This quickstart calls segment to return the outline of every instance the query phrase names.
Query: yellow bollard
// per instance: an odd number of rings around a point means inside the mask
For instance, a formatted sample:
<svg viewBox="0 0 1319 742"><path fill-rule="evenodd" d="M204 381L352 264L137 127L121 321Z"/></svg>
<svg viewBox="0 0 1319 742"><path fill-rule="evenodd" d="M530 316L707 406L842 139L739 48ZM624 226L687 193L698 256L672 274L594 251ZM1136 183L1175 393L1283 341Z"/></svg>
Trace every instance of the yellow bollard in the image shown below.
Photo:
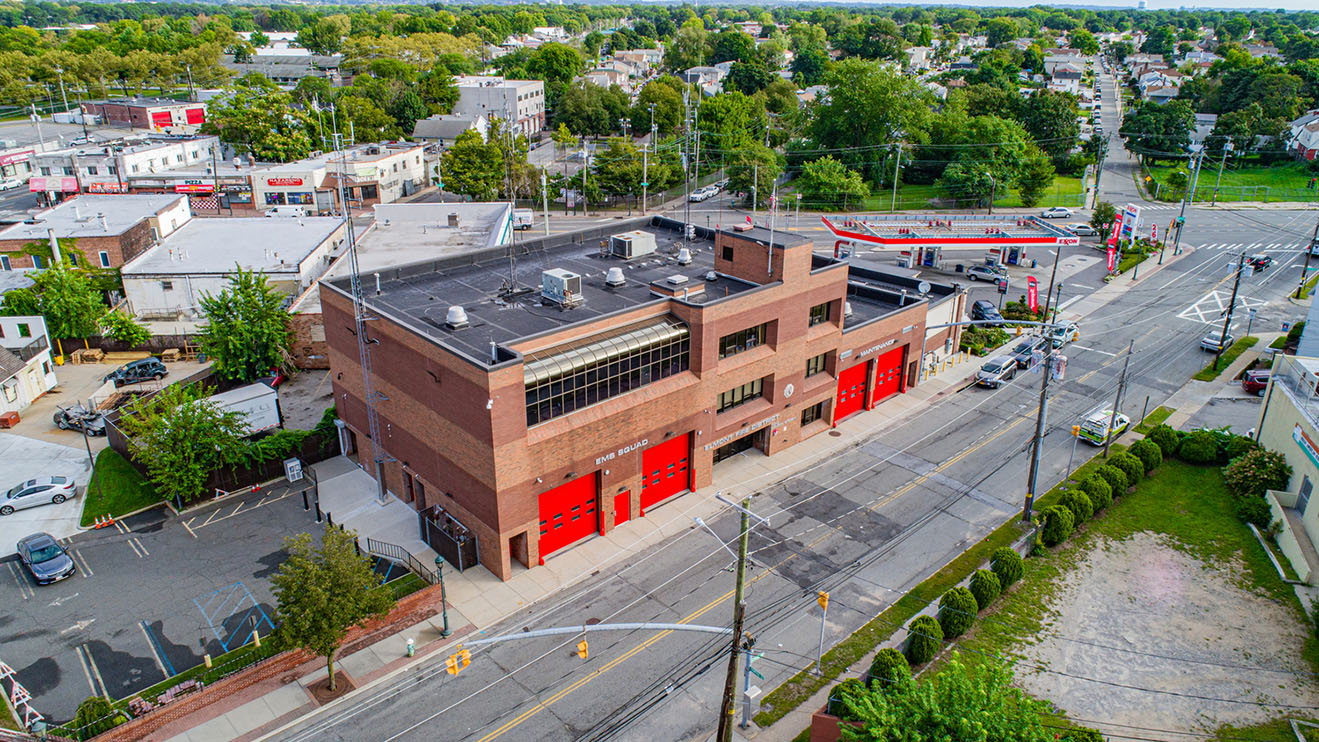
<svg viewBox="0 0 1319 742"><path fill-rule="evenodd" d="M212 668L212 659L209 654L205 654L203 658L205 667L208 669Z"/></svg>
<svg viewBox="0 0 1319 742"><path fill-rule="evenodd" d="M253 635L253 642L255 647L260 648L261 644L261 637L259 631L254 630Z"/></svg>

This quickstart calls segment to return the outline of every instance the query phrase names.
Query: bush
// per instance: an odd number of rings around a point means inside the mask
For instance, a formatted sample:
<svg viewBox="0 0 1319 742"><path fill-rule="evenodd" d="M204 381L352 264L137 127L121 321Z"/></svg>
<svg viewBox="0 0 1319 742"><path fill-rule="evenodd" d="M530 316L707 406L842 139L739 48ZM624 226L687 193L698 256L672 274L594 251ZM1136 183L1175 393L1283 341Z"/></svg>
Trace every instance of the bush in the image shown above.
<svg viewBox="0 0 1319 742"><path fill-rule="evenodd" d="M122 712L116 712L108 700L99 696L90 696L80 703L76 710L74 719L70 724L79 740L89 740L128 720Z"/></svg>
<svg viewBox="0 0 1319 742"><path fill-rule="evenodd" d="M1074 518L1072 512L1066 507L1059 505L1049 508L1045 513L1045 521L1041 536L1045 546L1054 546L1063 542L1074 531Z"/></svg>
<svg viewBox="0 0 1319 742"><path fill-rule="evenodd" d="M1177 451L1177 456L1188 463L1203 465L1216 463L1219 458L1219 449L1217 436L1212 432L1207 430L1197 430L1187 435L1182 441Z"/></svg>
<svg viewBox="0 0 1319 742"><path fill-rule="evenodd" d="M1230 462L1260 447L1254 440L1246 436L1232 435L1228 440L1224 449L1224 458Z"/></svg>
<svg viewBox="0 0 1319 742"><path fill-rule="evenodd" d="M992 571L981 569L974 573L968 587L974 597L979 610L984 610L1001 594L1001 584L997 575Z"/></svg>
<svg viewBox="0 0 1319 742"><path fill-rule="evenodd" d="M848 678L834 686L829 695L825 712L846 720L856 720L848 710L847 705L842 700L847 696L859 696L864 695L867 689L864 683L859 678Z"/></svg>
<svg viewBox="0 0 1319 742"><path fill-rule="evenodd" d="M1130 452L1140 460L1146 473L1150 472L1159 466L1163 460L1163 454L1160 446L1147 438L1134 443L1130 448Z"/></svg>
<svg viewBox="0 0 1319 742"><path fill-rule="evenodd" d="M924 664L932 659L941 649L944 636L939 622L929 615L919 615L908 624L908 636L905 648L905 655L911 665L916 666Z"/></svg>
<svg viewBox="0 0 1319 742"><path fill-rule="evenodd" d="M1166 424L1159 424L1152 429L1145 439L1153 441L1160 448L1163 458L1167 459L1177 453L1180 442L1180 437L1176 431Z"/></svg>
<svg viewBox="0 0 1319 742"><path fill-rule="evenodd" d="M991 569L999 579L1001 592L1020 579L1024 572L1024 559L1014 550L1006 546L997 548L992 554L990 565Z"/></svg>
<svg viewBox="0 0 1319 742"><path fill-rule="evenodd" d="M1066 742L1105 742L1105 738L1100 732L1090 729L1076 729L1067 732L1062 739Z"/></svg>
<svg viewBox="0 0 1319 742"><path fill-rule="evenodd" d="M938 619L945 638L951 640L963 634L973 625L978 609L978 605L976 599L969 589L962 587L952 587L941 598Z"/></svg>
<svg viewBox="0 0 1319 742"><path fill-rule="evenodd" d="M1094 507L1089 497L1085 492L1078 490L1067 490L1060 499L1060 504L1072 512L1074 526L1078 527L1092 516L1094 512Z"/></svg>
<svg viewBox="0 0 1319 742"><path fill-rule="evenodd" d="M1112 503L1112 490L1107 481L1096 475L1091 475L1081 484L1081 488L1088 496L1095 512L1105 509Z"/></svg>
<svg viewBox="0 0 1319 742"><path fill-rule="evenodd" d="M1239 457L1223 469L1224 481L1230 492L1239 499L1252 498L1262 498L1267 489L1281 490L1286 488L1293 470L1281 454L1260 447Z"/></svg>
<svg viewBox="0 0 1319 742"><path fill-rule="evenodd" d="M871 683L878 683L881 688L893 684L911 676L911 672L909 662L903 654L892 648L886 648L879 650L870 666L869 673L869 679Z"/></svg>
<svg viewBox="0 0 1319 742"><path fill-rule="evenodd" d="M1109 464L1118 468L1124 473L1128 487L1135 486L1144 477L1146 470L1142 460L1129 452L1123 451L1111 455L1108 460Z"/></svg>
<svg viewBox="0 0 1319 742"><path fill-rule="evenodd" d="M1241 522L1253 524L1262 531L1268 530L1272 522L1272 513L1268 502L1262 497L1257 497L1237 498L1234 502L1234 513Z"/></svg>
<svg viewBox="0 0 1319 742"><path fill-rule="evenodd" d="M1127 491L1130 484L1124 471L1110 464L1106 464L1101 466L1096 470L1096 474L1109 484L1112 499L1116 499Z"/></svg>

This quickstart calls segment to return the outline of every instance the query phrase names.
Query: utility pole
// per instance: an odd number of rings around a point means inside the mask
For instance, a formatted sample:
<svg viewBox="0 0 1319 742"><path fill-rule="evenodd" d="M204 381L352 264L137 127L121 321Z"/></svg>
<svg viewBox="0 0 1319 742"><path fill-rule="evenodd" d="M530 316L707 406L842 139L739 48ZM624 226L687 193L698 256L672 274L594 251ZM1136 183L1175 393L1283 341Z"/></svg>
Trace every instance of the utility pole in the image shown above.
<svg viewBox="0 0 1319 742"><path fill-rule="evenodd" d="M1037 410L1037 421L1032 444L1032 453L1027 484L1028 488L1023 511L1022 519L1023 523L1030 523L1034 503L1037 478L1048 403L1047 391L1052 371L1052 366L1055 353L1050 342L1049 349L1045 354L1042 361L1043 366L1040 399Z"/></svg>
<svg viewBox="0 0 1319 742"><path fill-rule="evenodd" d="M1134 339L1129 342L1129 349L1124 364L1115 396L1105 437L1103 456L1108 457L1110 444L1113 437L1113 429L1117 412L1124 389L1131 355L1134 349Z"/></svg>
<svg viewBox="0 0 1319 742"><path fill-rule="evenodd" d="M1050 301L1052 298L1058 264L1061 260L1062 245L1059 245L1058 249L1051 272L1051 276L1048 291L1047 289L1043 317L1043 322L1050 322L1049 317ZM1058 286L1060 295L1062 286Z"/></svg>
<svg viewBox="0 0 1319 742"><path fill-rule="evenodd" d="M582 172L582 192L581 196L582 210L582 217L588 216L586 193L587 185L587 175L589 168L589 156L585 137L583 137L583 142L582 159L583 163Z"/></svg>
<svg viewBox="0 0 1319 742"><path fill-rule="evenodd" d="M1176 234L1174 238L1174 255L1180 254L1180 238L1185 218L1185 213L1188 201L1192 192L1188 182L1188 188L1181 202L1179 214L1176 221Z"/></svg>
<svg viewBox="0 0 1319 742"><path fill-rule="evenodd" d="M1228 135L1226 145L1224 148L1217 177L1214 191L1211 206L1216 205L1216 199L1218 194L1227 154L1232 148L1232 137Z"/></svg>
<svg viewBox="0 0 1319 742"><path fill-rule="evenodd" d="M550 232L549 225L548 197L547 184L547 174L546 169L542 166L541 183L543 206L543 215L545 236L549 236Z"/></svg>
<svg viewBox="0 0 1319 742"><path fill-rule="evenodd" d="M1304 263L1301 277L1294 297L1300 300L1308 274L1311 258L1316 248L1319 247L1319 221L1317 221L1314 235L1310 244L1306 252L1306 258Z"/></svg>
<svg viewBox="0 0 1319 742"><path fill-rule="evenodd" d="M1198 179L1204 158L1204 151L1203 148L1197 154L1196 161L1196 165L1191 183L1189 195L1190 200L1193 201L1195 189L1198 187Z"/></svg>
<svg viewBox="0 0 1319 742"><path fill-rule="evenodd" d="M741 506L740 534L737 565L732 639L729 648L729 660L717 731L717 742L731 742L731 737L735 711L734 698L736 687L736 674L745 608L744 601L744 584L749 532L749 498L743 498Z"/></svg>
<svg viewBox="0 0 1319 742"><path fill-rule="evenodd" d="M902 151L900 143L897 147L897 155L895 163L894 175L892 193L891 212L896 212L896 195L898 187L899 170L901 161L901 157Z"/></svg>
<svg viewBox="0 0 1319 742"><path fill-rule="evenodd" d="M1218 370L1218 365L1226 343L1231 322L1233 317L1241 276L1244 271L1245 259L1245 253L1244 248L1239 258L1232 292L1220 337L1217 350L1215 354L1214 369Z"/></svg>
<svg viewBox="0 0 1319 742"><path fill-rule="evenodd" d="M986 172L986 176L990 178L991 182L991 192L988 207L988 215L992 215L992 210L996 192L996 180L990 173Z"/></svg>
<svg viewBox="0 0 1319 742"><path fill-rule="evenodd" d="M643 178L641 183L643 190L643 197L641 205L641 209L643 216L647 210L648 178L648 143L643 142L642 148L643 152Z"/></svg>

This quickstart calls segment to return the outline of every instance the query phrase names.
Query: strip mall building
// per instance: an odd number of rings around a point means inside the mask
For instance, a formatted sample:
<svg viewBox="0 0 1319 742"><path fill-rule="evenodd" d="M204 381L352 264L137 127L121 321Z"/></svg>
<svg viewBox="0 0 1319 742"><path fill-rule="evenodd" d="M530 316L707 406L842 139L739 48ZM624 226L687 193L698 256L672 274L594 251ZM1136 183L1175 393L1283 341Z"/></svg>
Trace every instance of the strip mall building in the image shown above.
<svg viewBox="0 0 1319 742"><path fill-rule="evenodd" d="M915 381L923 339L931 346L955 339L947 329L926 337L926 325L957 321L966 297L957 287L927 284L909 276L814 253L809 239L757 227L742 232L697 229L694 239L683 239L681 223L656 217L614 223L595 230L523 242L511 249L499 247L384 270L363 279L384 482L399 498L475 537L480 563L505 580L515 560L529 567L595 534L602 534L694 488L711 484L721 461L737 455L772 455L904 391ZM374 472L349 279L336 277L320 284L323 314L344 448Z"/></svg>

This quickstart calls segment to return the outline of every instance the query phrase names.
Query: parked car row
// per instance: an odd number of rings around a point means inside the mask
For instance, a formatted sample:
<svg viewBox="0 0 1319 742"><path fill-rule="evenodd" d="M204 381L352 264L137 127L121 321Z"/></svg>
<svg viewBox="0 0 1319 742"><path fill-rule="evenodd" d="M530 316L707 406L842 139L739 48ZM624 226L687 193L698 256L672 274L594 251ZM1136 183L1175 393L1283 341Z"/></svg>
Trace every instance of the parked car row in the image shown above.
<svg viewBox="0 0 1319 742"><path fill-rule="evenodd" d="M718 195L726 188L728 180L722 180L712 184L701 188L691 193L689 197L689 201L694 202L702 202Z"/></svg>

